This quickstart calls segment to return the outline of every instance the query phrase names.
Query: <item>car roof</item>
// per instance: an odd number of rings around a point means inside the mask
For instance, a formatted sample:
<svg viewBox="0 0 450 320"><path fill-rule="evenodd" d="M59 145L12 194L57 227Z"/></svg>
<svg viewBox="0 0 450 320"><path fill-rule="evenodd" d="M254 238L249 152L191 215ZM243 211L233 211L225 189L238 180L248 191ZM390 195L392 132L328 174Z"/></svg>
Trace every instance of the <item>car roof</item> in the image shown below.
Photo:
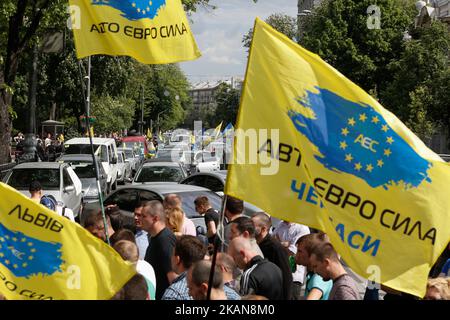
<svg viewBox="0 0 450 320"><path fill-rule="evenodd" d="M227 170L217 170L219 171L204 172L194 173L192 174L188 177L185 179L195 176L211 176L219 178L225 180L227 175Z"/></svg>
<svg viewBox="0 0 450 320"><path fill-rule="evenodd" d="M85 161L92 162L92 155L90 154L66 154L64 155L57 159L57 161ZM96 157L99 162L99 159L97 155Z"/></svg>
<svg viewBox="0 0 450 320"><path fill-rule="evenodd" d="M158 166L175 167L179 167L180 165L180 163L179 162L175 162L159 161L151 161L147 162L147 160L143 165L143 167ZM156 158L155 160L157 160Z"/></svg>
<svg viewBox="0 0 450 320"><path fill-rule="evenodd" d="M130 185L118 187L117 190L126 189L130 189L128 188L135 189L153 191L160 194L176 193L189 192L201 191L205 191L214 192L206 188L190 185L186 185L174 183L160 182L154 183L148 183L140 185Z"/></svg>
<svg viewBox="0 0 450 320"><path fill-rule="evenodd" d="M65 142L64 144L88 144L90 143L89 138L74 138ZM115 145L115 140L112 138L92 138L93 144L107 144L114 143Z"/></svg>
<svg viewBox="0 0 450 320"><path fill-rule="evenodd" d="M147 141L145 137L143 136L126 136L128 137L124 137L120 140L122 140L122 142L140 142Z"/></svg>
<svg viewBox="0 0 450 320"><path fill-rule="evenodd" d="M13 170L22 169L58 169L62 166L68 166L67 164L55 162L25 162L27 163L23 163L16 165L13 169Z"/></svg>

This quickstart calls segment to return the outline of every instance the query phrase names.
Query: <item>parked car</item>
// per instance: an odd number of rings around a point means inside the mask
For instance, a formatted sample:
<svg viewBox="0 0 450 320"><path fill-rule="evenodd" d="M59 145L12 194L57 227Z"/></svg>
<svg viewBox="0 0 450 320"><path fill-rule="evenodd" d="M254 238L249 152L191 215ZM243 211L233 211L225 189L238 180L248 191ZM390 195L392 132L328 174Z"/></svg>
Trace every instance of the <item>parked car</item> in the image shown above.
<svg viewBox="0 0 450 320"><path fill-rule="evenodd" d="M131 170L132 172L132 176L134 176L139 168L141 162L139 157L140 156L136 154L132 148L118 148L119 153L120 151L124 152L125 156L125 161L130 163Z"/></svg>
<svg viewBox="0 0 450 320"><path fill-rule="evenodd" d="M218 170L220 171L195 173L180 181L180 184L193 185L203 187L211 190L217 193L223 197L227 173L227 170Z"/></svg>
<svg viewBox="0 0 450 320"><path fill-rule="evenodd" d="M118 167L117 163L118 159L117 149L115 140L111 138L93 138L94 151L95 155L99 157L104 170L107 175L107 189L106 193L110 193L111 190L115 190L117 187ZM89 138L74 138L65 142L65 154L91 154L91 148Z"/></svg>
<svg viewBox="0 0 450 320"><path fill-rule="evenodd" d="M190 172L207 172L216 171L220 170L220 159L213 153L206 151L199 151L195 153L193 162L192 163L191 168L195 168Z"/></svg>
<svg viewBox="0 0 450 320"><path fill-rule="evenodd" d="M187 177L187 173L184 167L181 163L177 162L161 162L156 159L154 160L148 161L143 164L137 173L133 181L133 184L143 183L158 182L170 182L177 183Z"/></svg>
<svg viewBox="0 0 450 320"><path fill-rule="evenodd" d="M91 155L79 154L81 155L64 155L60 157L57 161L61 163L66 163L70 164L72 168L82 183L82 187L83 199L85 203L87 202L98 201L99 194L97 184L95 169L92 157ZM105 197L107 188L107 176L97 156L98 169L99 171L99 176L100 188L102 192L102 196Z"/></svg>
<svg viewBox="0 0 450 320"><path fill-rule="evenodd" d="M37 180L42 185L43 193L54 196L56 200L62 203L73 211L76 218L82 210L82 183L70 165L66 163L50 162L30 162L16 165L4 178L3 182L9 185L30 198L29 187L32 181Z"/></svg>
<svg viewBox="0 0 450 320"><path fill-rule="evenodd" d="M204 221L204 217L199 215L195 210L194 200L199 196L207 196L213 208L220 209L221 207L222 198L215 193L207 189L195 186L184 185L171 183L156 183L152 184L129 185L120 187L106 198L104 202L104 206L113 205L117 205L120 209L127 223L133 223L134 215L134 209L139 202L145 200L157 200L162 202L165 196L169 194L176 194L181 197L183 205L183 210L188 218L192 220L196 226L198 231L202 230L201 233L206 230ZM85 209L90 211L99 209L99 202L87 204Z"/></svg>
<svg viewBox="0 0 450 320"><path fill-rule="evenodd" d="M120 148L132 148L135 152L137 154L140 156L141 160L143 160L150 157L150 149L152 149L149 144L145 136L126 136L128 137L123 137L120 144L119 145Z"/></svg>
<svg viewBox="0 0 450 320"><path fill-rule="evenodd" d="M190 185L195 186L199 186L213 191L220 196L224 196L224 191L226 180L227 174L227 170L218 170L220 171L198 173L194 173L180 182L180 184ZM249 216L253 213L258 212L265 211L249 203L244 201L245 214ZM273 226L276 226L280 220L272 217L272 222Z"/></svg>
<svg viewBox="0 0 450 320"><path fill-rule="evenodd" d="M173 162L178 162L182 163L185 168L188 169L191 162L189 151L183 149L175 148L171 148L169 149L161 149L156 153L156 157L152 160L154 161Z"/></svg>
<svg viewBox="0 0 450 320"><path fill-rule="evenodd" d="M117 161L118 167L118 176L117 180L119 184L124 184L125 182L129 182L132 180L131 177L131 165L130 163L125 161L125 155L122 151L118 151L118 163Z"/></svg>
<svg viewBox="0 0 450 320"><path fill-rule="evenodd" d="M450 154L439 154L439 155L444 161L449 162L450 162Z"/></svg>

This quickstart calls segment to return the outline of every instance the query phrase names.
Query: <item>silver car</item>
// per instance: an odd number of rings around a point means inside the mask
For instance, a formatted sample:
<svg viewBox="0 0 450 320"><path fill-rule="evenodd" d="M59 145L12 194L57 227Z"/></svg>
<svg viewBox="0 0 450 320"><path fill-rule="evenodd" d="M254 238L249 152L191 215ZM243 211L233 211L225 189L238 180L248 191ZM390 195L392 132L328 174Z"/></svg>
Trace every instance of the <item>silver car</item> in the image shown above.
<svg viewBox="0 0 450 320"><path fill-rule="evenodd" d="M133 177L137 171L138 170L141 163L139 155L138 156L132 148L118 148L118 152L122 151L125 155L125 162L131 163L130 164L132 175Z"/></svg>
<svg viewBox="0 0 450 320"><path fill-rule="evenodd" d="M59 162L69 163L80 180L82 184L83 199L85 203L87 202L98 201L99 194L97 184L95 169L93 162L92 155L81 154L79 155L64 155L57 160ZM102 196L105 197L107 188L107 177L106 173L103 168L98 157L96 157L98 165L99 175L100 188L102 191Z"/></svg>
<svg viewBox="0 0 450 320"><path fill-rule="evenodd" d="M131 165L130 163L125 161L125 155L123 151L118 151L118 159L117 163L118 167L118 175L117 179L118 183L123 184L126 182L130 182L132 174L131 169Z"/></svg>
<svg viewBox="0 0 450 320"><path fill-rule="evenodd" d="M5 177L3 181L4 182L30 198L29 187L31 182L37 180L42 186L44 196L46 194L54 196L57 201L62 203L73 211L75 217L79 215L82 209L82 183L68 163L48 162L30 162L20 164L14 167Z"/></svg>

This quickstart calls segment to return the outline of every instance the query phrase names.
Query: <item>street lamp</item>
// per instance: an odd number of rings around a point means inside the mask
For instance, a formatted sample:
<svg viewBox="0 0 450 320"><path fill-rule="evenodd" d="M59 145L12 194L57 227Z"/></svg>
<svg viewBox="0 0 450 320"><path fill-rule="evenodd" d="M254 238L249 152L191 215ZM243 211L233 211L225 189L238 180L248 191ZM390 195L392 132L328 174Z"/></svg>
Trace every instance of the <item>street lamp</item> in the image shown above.
<svg viewBox="0 0 450 320"><path fill-rule="evenodd" d="M160 127L160 122L159 118L161 114L165 113L167 110L168 109L164 110L158 113L157 118L157 129L158 127L157 131L159 135Z"/></svg>

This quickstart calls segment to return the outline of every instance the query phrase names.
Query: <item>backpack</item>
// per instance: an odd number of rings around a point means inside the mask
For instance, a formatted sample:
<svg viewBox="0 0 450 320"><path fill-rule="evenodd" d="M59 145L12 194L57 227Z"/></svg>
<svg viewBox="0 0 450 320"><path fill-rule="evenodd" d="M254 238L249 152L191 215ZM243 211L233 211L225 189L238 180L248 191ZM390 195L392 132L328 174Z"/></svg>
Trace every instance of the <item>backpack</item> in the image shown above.
<svg viewBox="0 0 450 320"><path fill-rule="evenodd" d="M44 205L44 206L53 211L56 211L57 205L58 204L57 201L54 196L50 195L45 195L41 197L40 204Z"/></svg>

